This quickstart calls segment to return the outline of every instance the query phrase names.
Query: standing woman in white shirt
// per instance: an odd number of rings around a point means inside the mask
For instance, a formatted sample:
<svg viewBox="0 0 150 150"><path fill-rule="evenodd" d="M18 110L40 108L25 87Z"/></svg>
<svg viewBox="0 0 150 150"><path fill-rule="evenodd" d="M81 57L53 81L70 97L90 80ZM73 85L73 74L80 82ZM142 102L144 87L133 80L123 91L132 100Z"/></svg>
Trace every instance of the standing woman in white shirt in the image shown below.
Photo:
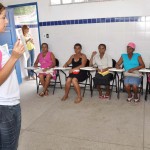
<svg viewBox="0 0 150 150"><path fill-rule="evenodd" d="M10 56L9 52L6 47L2 46L0 46L0 150L17 150L21 124L21 116L20 101L19 103L20 96L19 87L16 74L15 68L15 64L16 62L24 52L24 46L20 43L19 39L15 44L11 55ZM6 10L4 6L0 3L0 33L4 32L7 24L8 24L8 21L6 17Z"/></svg>

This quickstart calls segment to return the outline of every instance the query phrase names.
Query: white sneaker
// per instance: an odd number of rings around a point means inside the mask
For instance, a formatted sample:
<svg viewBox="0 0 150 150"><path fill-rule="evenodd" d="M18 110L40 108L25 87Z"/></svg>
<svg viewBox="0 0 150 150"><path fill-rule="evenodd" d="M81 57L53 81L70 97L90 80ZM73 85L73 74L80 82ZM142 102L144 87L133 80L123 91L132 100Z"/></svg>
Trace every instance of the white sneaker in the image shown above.
<svg viewBox="0 0 150 150"><path fill-rule="evenodd" d="M132 94L130 98L127 98L127 101L130 102L131 102L133 98Z"/></svg>
<svg viewBox="0 0 150 150"><path fill-rule="evenodd" d="M139 98L135 99L134 100L135 103L140 102Z"/></svg>

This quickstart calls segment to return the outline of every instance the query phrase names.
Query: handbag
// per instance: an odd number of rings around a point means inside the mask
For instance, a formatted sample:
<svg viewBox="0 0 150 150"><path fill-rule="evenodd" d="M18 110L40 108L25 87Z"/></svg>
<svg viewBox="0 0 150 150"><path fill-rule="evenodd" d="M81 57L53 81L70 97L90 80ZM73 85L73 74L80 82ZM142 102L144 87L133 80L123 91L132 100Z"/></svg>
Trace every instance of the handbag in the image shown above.
<svg viewBox="0 0 150 150"><path fill-rule="evenodd" d="M142 77L142 73L141 73L137 70L136 70L131 73L127 72L129 71L124 72L124 76L127 77L137 77L141 78Z"/></svg>

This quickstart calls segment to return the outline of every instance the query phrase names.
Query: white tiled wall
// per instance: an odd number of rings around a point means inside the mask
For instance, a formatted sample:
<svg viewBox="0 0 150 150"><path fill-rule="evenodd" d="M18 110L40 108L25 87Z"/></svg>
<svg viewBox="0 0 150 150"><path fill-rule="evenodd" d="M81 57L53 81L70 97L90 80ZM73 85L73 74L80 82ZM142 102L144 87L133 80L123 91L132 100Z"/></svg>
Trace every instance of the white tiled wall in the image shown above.
<svg viewBox="0 0 150 150"><path fill-rule="evenodd" d="M107 53L117 60L118 60L121 54L122 53L126 52L126 46L130 41L135 42L137 46L136 51L142 54L142 55L147 67L150 63L150 22L145 22L145 17L143 17L143 22L127 22L111 23L91 24L56 26L40 27L41 34L41 38L42 42L47 42L57 58L60 60L60 65L64 64L73 52L73 45L77 42L81 43L83 47L83 51L89 59L93 50L97 50L97 46L101 43L105 43L107 46ZM35 0L38 2L39 14L40 22L47 21L52 21L76 19L100 18L104 17L105 18L109 17L138 16L150 16L150 0L127 0L111 2L103 3L78 4L74 5L55 6L51 7L49 5L49 0L40 1L42 0ZM7 5L22 3L33 2L32 0L19 0L21 1L13 0L7 0L7 2L3 2ZM50 37L49 39L43 38L43 33L49 33Z"/></svg>
<svg viewBox="0 0 150 150"><path fill-rule="evenodd" d="M62 65L69 57L73 52L73 45L77 42L81 43L83 47L83 53L87 53L86 54L89 59L93 50L97 50L97 46L101 43L105 43L107 46L107 53L111 55L114 59L118 60L121 54L126 52L126 46L130 41L135 42L137 46L136 49L137 52L141 53L144 60L147 66L149 65L150 61L150 32L145 31L147 30L145 22L136 22L126 23L122 22L124 23L110 23L104 24L106 23L98 24L87 24L59 26L55 26L41 27L41 32L44 32L49 33L50 37L49 39L42 38L42 41L49 43L50 48L60 60L61 64Z"/></svg>

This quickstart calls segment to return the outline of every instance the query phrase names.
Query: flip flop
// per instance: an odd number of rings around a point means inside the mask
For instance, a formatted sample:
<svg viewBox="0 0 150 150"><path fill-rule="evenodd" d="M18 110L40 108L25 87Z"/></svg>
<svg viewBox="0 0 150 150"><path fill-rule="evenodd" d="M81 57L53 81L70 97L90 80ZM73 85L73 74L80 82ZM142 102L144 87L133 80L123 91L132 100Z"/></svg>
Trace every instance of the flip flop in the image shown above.
<svg viewBox="0 0 150 150"><path fill-rule="evenodd" d="M106 99L109 99L110 96L108 95L104 95L105 100Z"/></svg>
<svg viewBox="0 0 150 150"><path fill-rule="evenodd" d="M137 103L141 101L137 98L138 99L134 99L134 102Z"/></svg>
<svg viewBox="0 0 150 150"><path fill-rule="evenodd" d="M127 98L127 102L131 102L133 98L133 96L129 97L131 98Z"/></svg>
<svg viewBox="0 0 150 150"><path fill-rule="evenodd" d="M43 97L45 94L43 91L38 95L41 97Z"/></svg>
<svg viewBox="0 0 150 150"><path fill-rule="evenodd" d="M102 99L104 98L104 95L99 95L99 98Z"/></svg>
<svg viewBox="0 0 150 150"><path fill-rule="evenodd" d="M75 101L76 104L80 103L82 101L82 97L78 97Z"/></svg>
<svg viewBox="0 0 150 150"><path fill-rule="evenodd" d="M67 97L63 96L65 97L62 97L61 101L63 101L67 100L68 96Z"/></svg>

